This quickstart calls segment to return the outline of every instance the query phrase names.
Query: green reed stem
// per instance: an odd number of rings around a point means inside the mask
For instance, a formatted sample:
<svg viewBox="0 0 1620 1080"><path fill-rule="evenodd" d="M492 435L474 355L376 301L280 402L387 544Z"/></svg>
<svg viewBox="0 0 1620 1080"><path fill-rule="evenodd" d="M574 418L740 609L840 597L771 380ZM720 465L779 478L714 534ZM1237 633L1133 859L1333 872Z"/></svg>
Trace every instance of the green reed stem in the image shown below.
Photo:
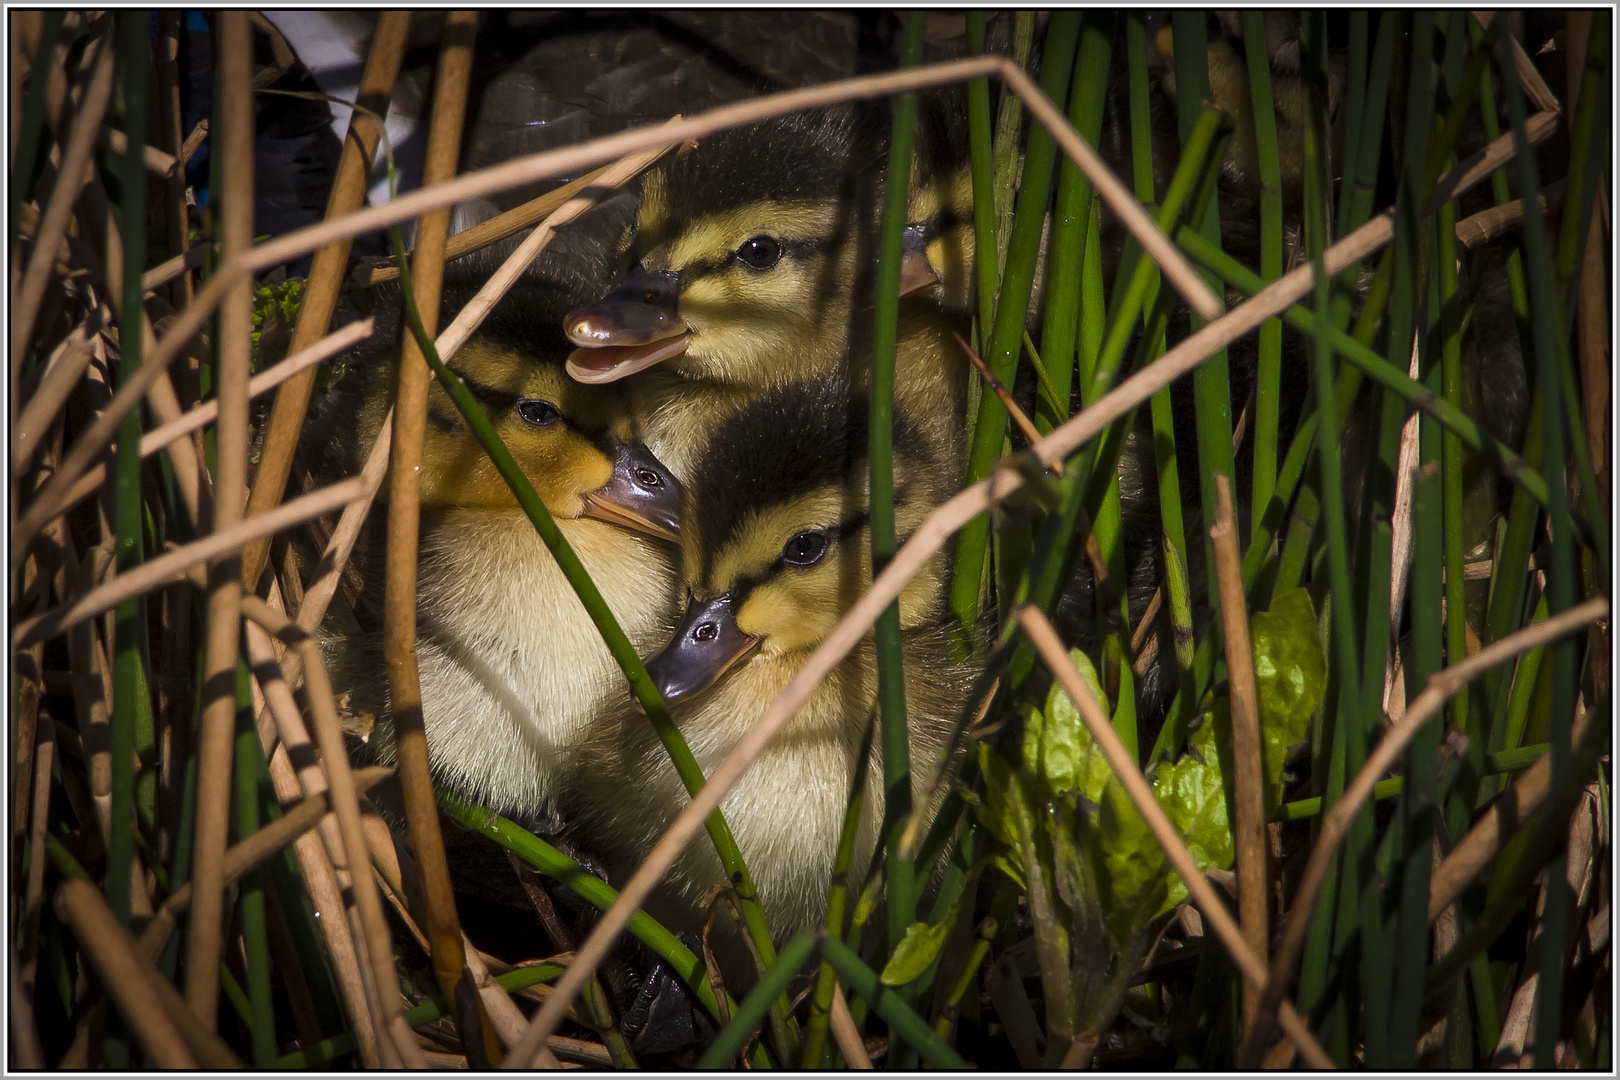
<svg viewBox="0 0 1620 1080"><path fill-rule="evenodd" d="M948 1040L956 1021L960 1002L976 982L997 930L997 922L993 916L988 916L976 927L974 944L958 973L947 994L940 1014L934 1025L934 1032L941 1040Z"/></svg>
<svg viewBox="0 0 1620 1080"><path fill-rule="evenodd" d="M590 904L605 913L617 899L618 892L579 864L514 823L450 791L441 789L435 793L437 803L445 814L462 825L489 838L526 861L540 873L559 882ZM664 961L711 1016L720 1019L720 1013L701 958L695 955L673 934L644 912L637 910L627 925L627 930L646 945Z"/></svg>
<svg viewBox="0 0 1620 1080"><path fill-rule="evenodd" d="M1486 754L1484 761L1484 772L1491 775L1506 774L1527 768L1541 758L1551 747L1547 742L1526 747ZM1283 804L1271 820L1280 822L1308 819L1322 814L1322 798L1316 797ZM1404 781L1403 777L1395 777L1375 784L1373 797L1380 800L1393 797L1402 793Z"/></svg>
<svg viewBox="0 0 1620 1080"><path fill-rule="evenodd" d="M1050 398L1038 401L1033 422L1044 435L1068 418L1080 315L1081 277L1086 251L1087 225L1093 213L1095 187L1067 156L1059 168L1058 193L1051 229L1049 268L1045 288L1046 303L1040 339ZM1077 62L1078 72L1070 91L1069 120L1091 146L1100 140L1112 39L1112 22L1095 13L1083 18Z"/></svg>
<svg viewBox="0 0 1620 1080"><path fill-rule="evenodd" d="M1200 504L1205 524L1216 520L1215 474L1221 474L1236 482L1232 440L1232 414L1227 353L1223 348L1210 355L1193 373L1193 379L1200 482ZM1172 13L1177 106L1183 146L1188 145L1205 102L1212 99L1208 73L1205 13L1179 9ZM1220 245L1220 221L1217 203L1212 203L1194 227L1212 244ZM1213 549L1206 531L1201 530L1206 566L1214 567ZM1216 575L1207 574L1210 605L1218 605ZM1191 333L1200 330L1206 321L1196 315L1188 317ZM1221 288L1218 280L1206 273L1205 282L1214 290Z"/></svg>
<svg viewBox="0 0 1620 1080"><path fill-rule="evenodd" d="M1249 11L1243 13L1244 40L1248 63L1260 186L1261 244L1261 276L1269 282L1277 279L1283 273L1283 202L1281 169L1263 12ZM1252 521L1251 536L1257 534L1275 488L1277 473L1282 350L1282 323L1273 317L1262 324L1259 336L1251 506Z"/></svg>
<svg viewBox="0 0 1620 1080"><path fill-rule="evenodd" d="M984 356L988 366L1004 385L1012 385L1033 284L1056 153L1051 135L1037 125L1030 130L1006 262L990 336L991 347ZM959 532L951 579L948 608L959 634L969 631L977 616L988 541L989 517L981 514ZM1055 12L1048 28L1039 89L1050 99L1061 101L1074 61L1081 20L1078 11ZM967 484L986 478L995 459L1000 456L1006 428L1006 409L995 394L981 395L968 461Z"/></svg>
<svg viewBox="0 0 1620 1080"><path fill-rule="evenodd" d="M410 270L397 226L390 233L400 271L408 324L430 366L563 572L629 683L634 696L648 717L689 794L695 796L704 784L703 774L640 659L584 567L459 374L444 365L415 308ZM775 950L755 885L721 811L717 808L706 821L706 828L727 875L736 890L748 935L763 962L774 963ZM785 1001L781 1003L784 1021L787 1013Z"/></svg>
<svg viewBox="0 0 1620 1080"><path fill-rule="evenodd" d="M1463 533L1463 505L1465 490L1462 443L1456 433L1448 430L1442 434L1442 468L1446 622L1446 662L1455 663L1466 657L1466 606L1463 565L1465 544ZM1453 200L1440 210L1436 233L1439 244L1437 264L1440 293L1439 315L1442 341L1441 378L1445 400L1460 411L1462 386L1460 321L1456 307L1459 285L1457 276L1455 233L1456 205ZM1469 694L1456 695L1451 704L1453 722L1473 740L1484 744L1485 732L1468 708Z"/></svg>
<svg viewBox="0 0 1620 1080"><path fill-rule="evenodd" d="M1324 805L1330 807L1343 791L1346 763L1342 752L1348 730L1357 726L1360 715L1359 661L1350 586L1350 574L1340 455L1340 426L1330 314L1330 285L1322 260L1327 245L1329 212L1325 196L1328 189L1326 147L1324 58L1314 48L1307 53L1311 63L1305 67L1307 115L1303 130L1303 220L1306 248L1315 270L1314 390L1318 415L1318 466L1327 542L1331 603L1331 645L1338 670L1338 696L1334 714L1332 768L1325 780ZM1324 882L1302 964L1299 995L1301 1003L1315 1008L1325 988L1335 894L1344 886L1354 895L1354 863L1346 857Z"/></svg>
<svg viewBox="0 0 1620 1080"><path fill-rule="evenodd" d="M967 88L975 247L976 254L996 251L995 191L995 170L991 138L989 82L987 76L968 81ZM978 325L982 333L991 325L999 274L999 263L992 258L976 257L975 263L978 298ZM970 54L979 55L985 50L986 12L977 10L967 13L967 36Z"/></svg>
<svg viewBox="0 0 1620 1080"><path fill-rule="evenodd" d="M271 982L271 969L263 875L261 870L254 869L242 877L240 884L240 910L249 1013L248 1024L251 1040L253 1062L256 1068L272 1068L277 1057L276 1031ZM236 794L237 834L239 838L250 835L260 827L260 792L251 781L253 756L263 760L263 751L253 719L251 695L243 677L245 670L238 668L238 681L236 755Z"/></svg>
<svg viewBox="0 0 1620 1080"><path fill-rule="evenodd" d="M893 122L880 231L869 396L869 525L873 579L888 565L896 550L893 465L894 387L900 276L916 113L916 94L901 94L892 100ZM878 617L874 631L885 806L882 834L892 840L895 823L903 823L911 811L911 768L898 600L891 602ZM888 844L888 917L892 940L898 941L915 914L917 900L914 870L896 841ZM906 13L901 67L915 67L922 59L924 13L917 11ZM790 1061L799 1058L797 1045L788 1050ZM776 964L772 971L786 970L786 965ZM735 1018L728 1031L738 1027Z"/></svg>

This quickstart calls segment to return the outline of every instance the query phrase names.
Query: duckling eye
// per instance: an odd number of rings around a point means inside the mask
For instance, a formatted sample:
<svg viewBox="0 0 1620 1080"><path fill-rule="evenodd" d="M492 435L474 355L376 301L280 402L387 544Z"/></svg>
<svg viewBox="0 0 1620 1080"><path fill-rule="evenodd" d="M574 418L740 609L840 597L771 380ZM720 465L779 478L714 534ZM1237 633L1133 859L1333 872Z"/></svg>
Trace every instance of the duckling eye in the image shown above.
<svg viewBox="0 0 1620 1080"><path fill-rule="evenodd" d="M791 566L806 567L813 565L823 557L827 548L827 536L821 531L807 531L794 536L785 544L782 553L782 560Z"/></svg>
<svg viewBox="0 0 1620 1080"><path fill-rule="evenodd" d="M634 473L636 481L640 486L648 488L658 488L664 485L663 479L656 471L646 468L637 468Z"/></svg>
<svg viewBox="0 0 1620 1080"><path fill-rule="evenodd" d="M781 245L775 238L767 235L760 235L746 241L736 250L736 258L746 266L755 270L765 270L775 265L781 257Z"/></svg>
<svg viewBox="0 0 1620 1080"><path fill-rule="evenodd" d="M520 417L529 423L538 426L548 426L563 420L560 410L548 402L536 399L528 399L517 403L516 410Z"/></svg>

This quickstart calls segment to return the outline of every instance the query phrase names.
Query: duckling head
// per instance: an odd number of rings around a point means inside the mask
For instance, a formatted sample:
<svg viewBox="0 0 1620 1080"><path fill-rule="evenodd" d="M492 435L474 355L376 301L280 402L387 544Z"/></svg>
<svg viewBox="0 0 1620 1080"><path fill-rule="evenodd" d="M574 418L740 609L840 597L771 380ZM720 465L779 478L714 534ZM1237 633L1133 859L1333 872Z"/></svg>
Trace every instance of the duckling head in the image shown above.
<svg viewBox="0 0 1620 1080"><path fill-rule="evenodd" d="M665 360L681 375L758 387L776 380L784 356L794 356L798 375L832 369L842 354L860 257L858 238L872 227L870 197L861 197L881 167L881 146L864 134L856 109L845 106L782 117L715 135L687 155L671 160L647 174L632 253L635 264L627 279L604 298L570 312L563 325L576 348L568 362L569 373L582 382L609 382Z"/></svg>
<svg viewBox="0 0 1620 1080"><path fill-rule="evenodd" d="M698 695L744 665L762 663L797 667L871 585L867 450L868 424L865 395L837 381L783 386L753 401L726 424L703 457L688 502L681 544L683 573L690 601L671 641L646 666L667 701ZM912 423L897 417L894 462L896 531L903 538L911 533L944 494L929 465L926 444ZM916 576L899 598L902 627L918 626L938 612L938 569Z"/></svg>
<svg viewBox="0 0 1620 1080"><path fill-rule="evenodd" d="M498 336L474 336L452 357L449 366L474 395L550 513L558 519L596 518L664 539L675 540L680 530L682 489L675 477L638 441L628 400L613 388L586 387L568 378L559 357L541 359ZM517 508L518 502L442 386L435 381L430 391L423 449L421 500L424 510L453 507L492 509Z"/></svg>

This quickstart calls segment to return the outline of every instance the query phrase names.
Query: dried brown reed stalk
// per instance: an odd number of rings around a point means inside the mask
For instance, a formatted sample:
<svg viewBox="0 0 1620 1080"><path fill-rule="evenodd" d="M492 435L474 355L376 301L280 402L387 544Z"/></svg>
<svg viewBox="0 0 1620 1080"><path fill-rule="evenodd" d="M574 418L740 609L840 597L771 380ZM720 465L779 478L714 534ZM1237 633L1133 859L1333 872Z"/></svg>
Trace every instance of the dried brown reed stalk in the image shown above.
<svg viewBox="0 0 1620 1080"><path fill-rule="evenodd" d="M32 394L14 419L11 448L11 475L14 480L20 478L32 463L33 456L72 392L78 385L94 355L93 343L104 326L104 308L99 307L89 313L53 350Z"/></svg>
<svg viewBox="0 0 1620 1080"><path fill-rule="evenodd" d="M1505 637L1464 660L1433 674L1423 692L1414 698L1399 721L1388 730L1352 782L1324 818L1296 892L1271 967L1261 1011L1261 1023L1250 1036L1251 1050L1266 1039L1269 1015L1283 997L1292 967L1303 945L1307 926L1331 861L1356 815L1371 796L1376 783L1401 755L1417 731L1446 704L1450 697L1480 675L1524 652L1578 630L1605 616L1610 608L1606 599L1598 597Z"/></svg>
<svg viewBox="0 0 1620 1080"><path fill-rule="evenodd" d="M775 733L801 708L813 691L873 626L878 616L960 527L1021 489L1025 482L1016 470L1002 467L933 510L872 584L806 662L667 829L576 954L575 962L558 983L554 995L534 1018L520 1051L531 1052L559 1021L562 1010L669 867ZM1308 264L1296 268L1227 313L1197 331L1029 448L1027 452L1043 467L1058 462L1212 354L1291 306L1313 288L1313 268ZM1325 273L1330 277L1377 251L1394 237L1392 209L1376 216L1324 252ZM1436 198L1445 202L1483 179L1513 155L1512 137L1502 136L1437 180ZM1549 136L1557 118L1541 113L1528 126L1532 144Z"/></svg>
<svg viewBox="0 0 1620 1080"><path fill-rule="evenodd" d="M1266 827L1263 790L1264 776L1255 672L1249 632L1249 621L1230 480L1224 473L1216 475L1217 523L1209 530L1214 550L1228 677L1235 800L1234 824L1238 902L1243 937L1256 957L1264 964L1268 949L1267 908L1268 885ZM1255 1024L1260 1002L1261 985L1244 980L1241 990L1241 1028L1246 1034Z"/></svg>
<svg viewBox="0 0 1620 1080"><path fill-rule="evenodd" d="M390 713L399 775L411 841L421 869L433 969L472 1064L499 1060L499 1049L481 1005L463 1009L463 998L479 1001L470 985L464 986L465 956L434 795L422 710L416 651L416 584L422 447L431 374L415 336L406 334L396 376L387 532L383 650L388 673ZM454 175L459 154L476 21L474 12L458 11L445 15L423 177L424 186L442 183ZM436 333L450 208L442 206L424 215L418 222L411 264L415 306L428 335Z"/></svg>
<svg viewBox="0 0 1620 1080"><path fill-rule="evenodd" d="M411 17L410 11L386 11L379 17L363 72L349 129L332 182L325 215L328 221L349 215L363 204L379 135L374 117L385 116L403 55ZM314 371L288 381L278 393L267 425L247 511L250 516L266 511L281 501L314 385ZM350 248L349 238L339 238L318 247L308 275L289 351L299 352L327 334L348 263ZM250 589L256 586L268 548L267 540L249 547L243 556L243 580Z"/></svg>
<svg viewBox="0 0 1620 1080"><path fill-rule="evenodd" d="M253 272L285 263L323 245L382 229L467 199L487 196L529 183L550 179L642 151L679 145L721 131L810 108L946 85L980 76L1000 75L1044 125L1058 125L1054 137L1079 168L1096 182L1101 195L1139 243L1155 255L1168 279L1185 282L1196 298L1208 291L1182 254L1169 242L1116 178L1111 185L1104 176L1108 169L1070 129L1065 118L1049 105L1010 59L982 56L871 76L864 76L761 97L655 127L640 128L573 146L523 157L400 196L386 204L299 229L257 246L244 261L221 268L221 272ZM1191 301L1201 311L1209 306L1208 300Z"/></svg>
<svg viewBox="0 0 1620 1080"><path fill-rule="evenodd" d="M224 910L223 859L228 844L236 703L235 680L240 629L240 557L235 547L210 562L202 709L197 748L197 804L192 878L194 899L189 914L185 991L188 1006L209 1027L215 1026ZM220 230L226 259L250 249L253 235L255 125L251 84L253 34L246 11L221 11L217 25L221 71L219 152L221 156ZM214 531L217 536L241 523L247 476L248 431L247 390L251 357L252 282L238 280L220 306L218 343L219 417Z"/></svg>
<svg viewBox="0 0 1620 1080"><path fill-rule="evenodd" d="M840 981L834 980L833 1001L829 1019L829 1024L832 1035L849 1068L859 1070L872 1070L874 1066L867 1052L860 1032L852 1017Z"/></svg>

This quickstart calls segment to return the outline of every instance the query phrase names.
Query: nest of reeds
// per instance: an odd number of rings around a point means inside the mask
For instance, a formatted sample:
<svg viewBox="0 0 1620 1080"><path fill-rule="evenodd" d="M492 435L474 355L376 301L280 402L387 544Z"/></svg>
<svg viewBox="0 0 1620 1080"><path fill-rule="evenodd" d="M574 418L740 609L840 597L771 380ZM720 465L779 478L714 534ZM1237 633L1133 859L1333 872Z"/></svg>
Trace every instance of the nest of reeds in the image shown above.
<svg viewBox="0 0 1620 1080"><path fill-rule="evenodd" d="M579 104L545 116L581 138L534 153L506 128L465 152L469 89L514 54L471 13L378 15L346 138L299 162L294 193L325 211L256 237L254 193L278 167L255 137L271 90L306 94L279 130L324 123L325 106L284 35L259 13L10 12L11 1061L14 1068L638 1066L929 1067L1611 1067L1609 660L1609 297L1610 13L1035 13L842 17L732 14L764 70L810 42L820 64L785 81L761 74L690 18L566 13L522 40L567 54L567 34L591 33L630 87L686 48L721 74L681 119L656 94L602 123ZM389 572L386 625L404 829L393 830L366 796L393 769L350 766L349 715L315 634L360 591L349 559L384 479L413 473L429 380L533 257L587 208L690 140L797 109L965 83L975 203L974 401L965 488L932 511L628 879L607 883L537 835L433 784L413 671L415 577ZM944 799L932 820L895 812L867 877L834 876L823 927L793 936L766 927L724 823L699 836L729 787L927 562L950 545L949 625L995 643L944 761L912 761ZM403 275L412 315L393 428L358 475L319 486L293 453L331 362L373 331L349 312L351 289ZM684 844L719 845L760 968L739 974L637 911ZM409 46L433 60L421 187L367 208L379 132ZM468 938L461 925L514 912L459 888L440 815L510 862L524 925ZM647 1021L650 956L703 1020L683 1047L638 1055L628 1034ZM444 263L496 244L515 252L434 339ZM1158 533L1145 597L1127 596L1122 499ZM1090 575L1087 648L1062 639L1052 621L1076 565ZM615 655L651 717L664 707L628 644ZM1158 483L1121 482L1123 446L1151 446ZM449 209L474 198L502 212L451 236ZM414 566L416 531L389 528L387 564ZM882 745L907 722L903 711L873 704ZM390 258L389 229L414 226L412 253ZM899 282L880 278L875 304L893 311ZM879 670L896 679L901 653L878 648ZM627 925L642 952L609 957Z"/></svg>

